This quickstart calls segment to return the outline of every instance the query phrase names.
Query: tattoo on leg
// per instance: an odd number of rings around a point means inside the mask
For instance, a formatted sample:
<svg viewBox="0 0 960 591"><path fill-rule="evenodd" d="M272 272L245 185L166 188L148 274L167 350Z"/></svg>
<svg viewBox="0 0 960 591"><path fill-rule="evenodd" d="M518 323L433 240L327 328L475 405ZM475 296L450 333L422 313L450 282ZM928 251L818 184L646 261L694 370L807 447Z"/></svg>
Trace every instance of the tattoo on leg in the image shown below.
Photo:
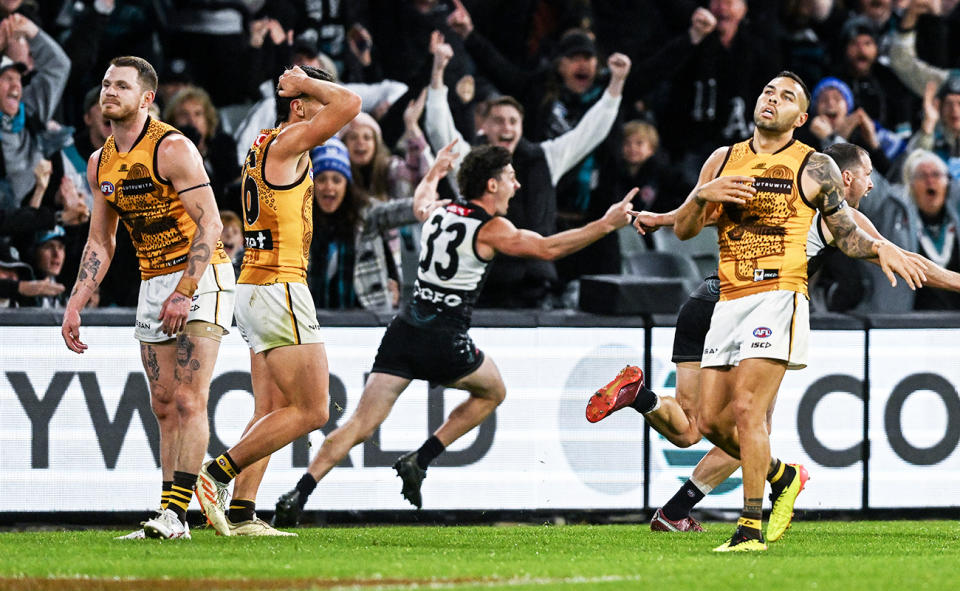
<svg viewBox="0 0 960 591"><path fill-rule="evenodd" d="M744 509L744 513L761 513L762 511L763 501L762 497L760 498L749 498L745 500Z"/></svg>
<svg viewBox="0 0 960 591"><path fill-rule="evenodd" d="M156 352L152 345L141 345L142 357L148 380L152 382L158 381L160 372Z"/></svg>
<svg viewBox="0 0 960 591"><path fill-rule="evenodd" d="M200 361L193 356L195 346L194 342L188 337L181 333L177 339L177 366L175 369L175 376L180 383L188 384L192 383L193 372L200 368Z"/></svg>

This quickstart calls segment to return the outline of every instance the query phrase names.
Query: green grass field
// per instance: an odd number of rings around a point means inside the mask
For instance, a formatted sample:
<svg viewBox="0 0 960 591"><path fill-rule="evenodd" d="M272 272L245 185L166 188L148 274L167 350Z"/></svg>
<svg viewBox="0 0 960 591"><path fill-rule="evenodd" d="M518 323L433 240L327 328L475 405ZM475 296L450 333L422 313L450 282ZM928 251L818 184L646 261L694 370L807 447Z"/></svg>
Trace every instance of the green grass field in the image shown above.
<svg viewBox="0 0 960 591"><path fill-rule="evenodd" d="M742 588L781 590L893 590L904 591L960 589L960 523L949 521L799 522L765 553L744 555L719 554L709 551L732 533L733 524L712 522L704 534L664 534L651 532L646 525L593 525L473 527L357 527L300 529L298 538L219 538L210 530L194 531L192 541L114 541L117 530L0 533L0 590L97 589L219 590L284 589L437 589L505 588L516 589L617 589L728 591Z"/></svg>

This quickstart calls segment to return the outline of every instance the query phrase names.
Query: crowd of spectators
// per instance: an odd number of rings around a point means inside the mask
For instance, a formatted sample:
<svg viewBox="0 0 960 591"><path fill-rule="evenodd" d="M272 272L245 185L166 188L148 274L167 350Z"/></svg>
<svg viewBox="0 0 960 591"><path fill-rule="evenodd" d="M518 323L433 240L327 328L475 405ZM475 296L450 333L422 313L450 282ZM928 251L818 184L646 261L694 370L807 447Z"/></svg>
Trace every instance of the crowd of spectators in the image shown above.
<svg viewBox="0 0 960 591"><path fill-rule="evenodd" d="M960 269L960 0L0 0L0 307L61 307L76 274L93 200L85 179L87 159L111 132L98 107L100 79L111 57L137 54L155 65L160 79L153 115L175 126L199 147L224 221L223 242L238 266L243 252L239 173L249 145L260 129L274 126L276 78L291 64L320 66L364 97L364 112L332 142L315 152L315 230L309 279L318 307L394 310L415 276L419 230L405 206L436 152L457 137L460 151L487 141L510 149L521 186L506 215L519 227L549 234L588 222L636 185L635 208L661 212L678 207L692 188L704 159L717 148L751 135L753 105L760 88L781 69L796 71L812 90L809 120L797 137L820 151L839 141L860 144L871 155L875 188L860 207L885 236L953 271ZM621 232L555 264L502 257L493 264L480 305L494 307L550 308L575 306L577 279L587 274L620 272L638 248L656 248L653 239ZM825 269L815 305L831 309L960 309L960 296L923 290L896 298L881 297L869 274L838 260L836 270ZM125 230L119 232L114 260L93 306L136 306L137 261ZM450 198L458 190L451 178L441 191Z"/></svg>

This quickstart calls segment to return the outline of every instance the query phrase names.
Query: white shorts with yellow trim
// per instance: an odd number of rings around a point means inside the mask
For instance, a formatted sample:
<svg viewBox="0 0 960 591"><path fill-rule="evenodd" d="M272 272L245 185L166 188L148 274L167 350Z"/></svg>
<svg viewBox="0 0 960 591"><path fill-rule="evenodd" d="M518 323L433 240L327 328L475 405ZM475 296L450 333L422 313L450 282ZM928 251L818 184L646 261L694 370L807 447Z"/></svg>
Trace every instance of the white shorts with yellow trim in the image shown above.
<svg viewBox="0 0 960 591"><path fill-rule="evenodd" d="M242 283L237 285L237 302L236 311L237 325L241 335L253 351L257 353L283 346L314 343L322 343L313 297L305 283L292 283L260 285Z"/></svg>
<svg viewBox="0 0 960 591"><path fill-rule="evenodd" d="M224 329L224 335L232 324L236 284L232 263L227 262L208 266L198 282L198 286L194 295L187 321L204 321L218 325ZM161 343L173 339L161 331L160 312L165 301L174 291L182 276L180 271L141 280L136 319L135 338L141 342L152 343Z"/></svg>
<svg viewBox="0 0 960 591"><path fill-rule="evenodd" d="M701 367L733 366L748 358L767 358L786 361L788 369L800 369L806 366L809 331L809 301L803 294L791 291L779 290L754 294L731 300L718 302L714 310L709 331L705 339Z"/></svg>

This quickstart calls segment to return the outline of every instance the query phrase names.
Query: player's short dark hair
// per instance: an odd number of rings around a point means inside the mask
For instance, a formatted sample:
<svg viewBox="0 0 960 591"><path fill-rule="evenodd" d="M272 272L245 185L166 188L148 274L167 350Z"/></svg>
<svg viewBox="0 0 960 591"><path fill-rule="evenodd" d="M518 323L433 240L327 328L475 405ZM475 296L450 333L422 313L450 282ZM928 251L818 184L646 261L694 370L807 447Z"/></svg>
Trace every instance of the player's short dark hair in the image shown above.
<svg viewBox="0 0 960 591"><path fill-rule="evenodd" d="M156 72L152 65L145 59L135 56L121 56L113 58L110 62L110 65L116 67L130 67L136 69L138 73L138 82L144 90L149 91L156 92L158 84L158 77Z"/></svg>
<svg viewBox="0 0 960 591"><path fill-rule="evenodd" d="M500 173L511 161L511 154L507 149L500 146L484 145L473 148L465 158L457 175L457 180L462 198L466 200L479 199L485 192L488 179L497 177Z"/></svg>
<svg viewBox="0 0 960 591"><path fill-rule="evenodd" d="M505 96L507 95L490 99L486 101L485 116L489 116L490 111L495 107L505 105L513 107L517 110L523 119L525 112L524 108L518 100L511 96Z"/></svg>
<svg viewBox="0 0 960 591"><path fill-rule="evenodd" d="M775 77L783 77L791 79L798 83L803 90L807 107L808 109L811 101L811 94L807 85L799 75L789 70L782 70Z"/></svg>
<svg viewBox="0 0 960 591"><path fill-rule="evenodd" d="M864 156L869 156L866 150L859 146L849 143L838 143L832 145L823 151L823 153L833 159L836 163L841 171L862 165Z"/></svg>
<svg viewBox="0 0 960 591"><path fill-rule="evenodd" d="M276 125L278 126L289 119L291 102L295 99L304 97L304 95L289 97L282 97L278 94L279 88L278 84L276 99L277 114ZM323 69L307 65L299 66L308 77L329 82L335 82L334 77Z"/></svg>

